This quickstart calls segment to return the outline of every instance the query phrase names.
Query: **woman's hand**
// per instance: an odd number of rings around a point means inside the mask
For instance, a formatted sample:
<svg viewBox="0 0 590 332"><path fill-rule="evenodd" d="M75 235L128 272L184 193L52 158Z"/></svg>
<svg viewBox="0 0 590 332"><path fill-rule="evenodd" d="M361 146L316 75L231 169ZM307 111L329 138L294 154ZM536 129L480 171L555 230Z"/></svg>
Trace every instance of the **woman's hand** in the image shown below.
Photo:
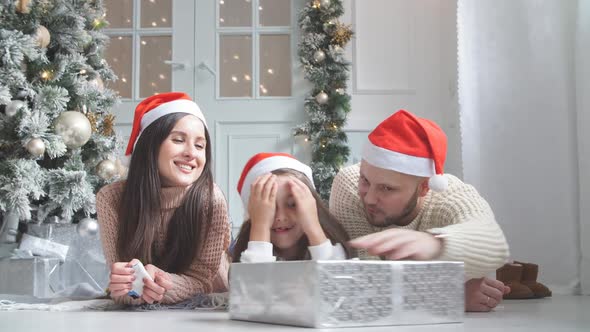
<svg viewBox="0 0 590 332"><path fill-rule="evenodd" d="M297 221L301 225L304 232L308 238L310 246L315 246L324 243L327 239L320 225L317 209L317 203L309 188L300 180L294 177L290 177L288 181L288 186L294 201L295 206L294 209L289 210L290 212L289 219Z"/></svg>
<svg viewBox="0 0 590 332"><path fill-rule="evenodd" d="M250 195L248 205L248 212L251 220L250 241L261 241L270 242L270 230L274 221L274 219L276 208L276 197L278 185L277 182L276 175L269 173L258 177L251 186Z"/></svg>
<svg viewBox="0 0 590 332"><path fill-rule="evenodd" d="M151 264L149 264L144 267L148 273L153 280L153 281L146 278L143 279L144 285L142 299L146 302L150 304L162 301L163 298L166 292L174 287L173 283L170 277L166 272Z"/></svg>
<svg viewBox="0 0 590 332"><path fill-rule="evenodd" d="M109 279L109 283L108 287L110 292L110 297L115 298L120 297L126 295L130 291L132 287L132 283L135 279L134 270L129 262L116 262L111 265L111 273Z"/></svg>

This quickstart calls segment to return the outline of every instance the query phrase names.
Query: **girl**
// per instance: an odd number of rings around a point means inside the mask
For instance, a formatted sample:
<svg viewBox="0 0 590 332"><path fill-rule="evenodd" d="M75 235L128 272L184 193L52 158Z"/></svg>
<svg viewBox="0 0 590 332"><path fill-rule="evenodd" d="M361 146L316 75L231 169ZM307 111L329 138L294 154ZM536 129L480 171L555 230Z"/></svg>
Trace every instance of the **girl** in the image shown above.
<svg viewBox="0 0 590 332"><path fill-rule="evenodd" d="M288 154L280 153L258 153L250 159L242 172L238 185L238 191L250 218L244 222L236 241L233 251L233 262L266 262L278 260L337 259L351 258L355 254L346 244L349 238L342 226L329 212L315 191L311 169Z"/></svg>
<svg viewBox="0 0 590 332"><path fill-rule="evenodd" d="M160 302L165 303L176 303L200 293L223 291L227 288L227 277L228 263L225 253L228 247L230 230L226 204L223 194L213 182L211 168L211 144L204 116L197 105L186 94L173 92L155 95L144 100L136 107L132 131L126 153L131 158L127 180L113 183L101 189L97 196L96 204L102 244L107 262L111 267L109 290L111 296L116 302L136 304ZM145 278L142 297L134 301L127 295L135 278L134 271L131 267L136 258L140 260L154 281Z"/></svg>

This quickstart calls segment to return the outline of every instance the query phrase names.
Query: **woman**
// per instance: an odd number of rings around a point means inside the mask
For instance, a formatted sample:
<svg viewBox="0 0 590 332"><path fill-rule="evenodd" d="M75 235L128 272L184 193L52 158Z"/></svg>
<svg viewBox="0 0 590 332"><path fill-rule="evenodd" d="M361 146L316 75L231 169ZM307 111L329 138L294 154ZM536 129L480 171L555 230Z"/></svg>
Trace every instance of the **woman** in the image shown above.
<svg viewBox="0 0 590 332"><path fill-rule="evenodd" d="M136 304L160 302L165 303L176 303L200 293L226 290L228 263L226 255L230 237L230 228L226 202L221 191L213 182L211 167L211 144L204 116L197 105L184 93L171 92L152 96L142 101L136 108L133 126L126 153L131 158L127 180L114 183L102 188L97 195L97 210L102 243L107 262L111 267L109 290L112 298L117 302ZM135 301L127 295L135 278L131 265L135 263L135 258L140 260L153 280L145 279L142 297Z"/></svg>

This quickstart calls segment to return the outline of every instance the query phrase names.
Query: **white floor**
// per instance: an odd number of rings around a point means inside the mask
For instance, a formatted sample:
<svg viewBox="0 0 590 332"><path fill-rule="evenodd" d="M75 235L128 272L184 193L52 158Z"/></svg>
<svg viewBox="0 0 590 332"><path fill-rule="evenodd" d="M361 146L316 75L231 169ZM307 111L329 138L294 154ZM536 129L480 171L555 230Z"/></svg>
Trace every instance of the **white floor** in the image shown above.
<svg viewBox="0 0 590 332"><path fill-rule="evenodd" d="M54 331L98 331L102 332L113 331L153 331L166 332L189 331L275 331L302 330L302 328L229 320L226 312L178 311L120 312L56 312L34 311L13 311L11 312L0 312L0 331L14 332L27 331L36 332L45 330ZM492 313L466 313L464 323L460 324L385 327L333 329L344 332L365 331L430 331L434 329L440 331L590 331L590 296L556 296L552 298L533 300L518 300L506 301Z"/></svg>

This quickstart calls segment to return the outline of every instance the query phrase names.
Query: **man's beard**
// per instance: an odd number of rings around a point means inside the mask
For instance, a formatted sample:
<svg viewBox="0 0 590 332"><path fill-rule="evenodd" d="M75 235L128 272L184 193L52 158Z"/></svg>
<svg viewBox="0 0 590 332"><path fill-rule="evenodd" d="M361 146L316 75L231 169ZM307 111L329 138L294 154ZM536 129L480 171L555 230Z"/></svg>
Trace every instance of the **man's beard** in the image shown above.
<svg viewBox="0 0 590 332"><path fill-rule="evenodd" d="M415 192L406 205L400 214L396 216L386 216L382 222L378 222L373 219L369 213L366 213L368 221L371 225L381 227L388 227L392 225L405 226L409 224L412 220L406 220L414 211L418 203L419 194L418 192L419 188L416 188Z"/></svg>

